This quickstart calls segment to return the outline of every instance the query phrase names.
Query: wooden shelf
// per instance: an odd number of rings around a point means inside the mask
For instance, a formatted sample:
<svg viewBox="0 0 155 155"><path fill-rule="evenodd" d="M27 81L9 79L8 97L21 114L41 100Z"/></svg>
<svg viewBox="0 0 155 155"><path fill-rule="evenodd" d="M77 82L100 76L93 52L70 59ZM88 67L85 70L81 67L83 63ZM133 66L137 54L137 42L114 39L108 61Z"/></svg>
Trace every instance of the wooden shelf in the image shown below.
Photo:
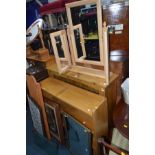
<svg viewBox="0 0 155 155"><path fill-rule="evenodd" d="M54 58L54 56L51 56L41 59L37 56L39 55L33 54L35 55L28 56L26 57L27 59L41 62L46 62L50 60L53 60Z"/></svg>

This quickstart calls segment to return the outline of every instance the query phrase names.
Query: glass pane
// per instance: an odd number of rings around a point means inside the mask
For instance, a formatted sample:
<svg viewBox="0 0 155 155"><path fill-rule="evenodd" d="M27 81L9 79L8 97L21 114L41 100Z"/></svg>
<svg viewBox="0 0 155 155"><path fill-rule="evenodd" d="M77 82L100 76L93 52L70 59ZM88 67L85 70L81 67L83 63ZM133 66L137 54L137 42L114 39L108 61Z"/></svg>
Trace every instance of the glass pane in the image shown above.
<svg viewBox="0 0 155 155"><path fill-rule="evenodd" d="M86 53L86 58L84 59L91 60L100 61L99 47L99 43L98 30L97 15L96 4L94 5L85 5L78 7L71 8L71 12L72 20L74 26L78 24L81 24L82 29L84 38L84 45ZM78 57L80 57L82 53L81 51L82 49L80 45L80 37L79 39L77 32L75 32L74 30L74 35L76 34L77 36L75 36L75 40L77 48ZM75 30L77 31L77 29ZM81 33L82 35L82 32Z"/></svg>
<svg viewBox="0 0 155 155"><path fill-rule="evenodd" d="M46 111L48 119L48 122L50 130L51 131L55 134L58 135L58 128L57 128L55 115L53 109L52 109L47 106L46 107Z"/></svg>
<svg viewBox="0 0 155 155"><path fill-rule="evenodd" d="M74 32L75 40L77 51L78 58L82 56L83 56L81 43L79 42L81 42L80 39L80 30L79 29L75 29Z"/></svg>
<svg viewBox="0 0 155 155"><path fill-rule="evenodd" d="M61 39L60 36L56 36L55 38L56 42L56 46L58 51L58 54L60 58L64 58L64 51L62 45Z"/></svg>

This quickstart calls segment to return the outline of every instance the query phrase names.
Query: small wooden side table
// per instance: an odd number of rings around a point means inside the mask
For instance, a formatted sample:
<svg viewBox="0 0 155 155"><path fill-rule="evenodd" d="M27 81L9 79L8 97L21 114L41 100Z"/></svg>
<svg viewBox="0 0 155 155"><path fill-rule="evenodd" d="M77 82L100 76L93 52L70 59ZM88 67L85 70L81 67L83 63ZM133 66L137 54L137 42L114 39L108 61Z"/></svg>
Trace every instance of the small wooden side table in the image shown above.
<svg viewBox="0 0 155 155"><path fill-rule="evenodd" d="M115 106L114 108L113 115L113 121L115 126L119 131L122 135L128 139L129 139L129 105L124 102L122 98Z"/></svg>

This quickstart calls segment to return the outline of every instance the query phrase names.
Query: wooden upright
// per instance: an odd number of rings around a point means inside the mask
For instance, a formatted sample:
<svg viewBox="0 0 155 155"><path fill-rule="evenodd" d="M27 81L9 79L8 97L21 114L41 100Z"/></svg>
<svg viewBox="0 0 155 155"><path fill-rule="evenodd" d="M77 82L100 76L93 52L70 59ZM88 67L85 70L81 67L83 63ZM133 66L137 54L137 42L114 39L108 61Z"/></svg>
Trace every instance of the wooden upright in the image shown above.
<svg viewBox="0 0 155 155"><path fill-rule="evenodd" d="M27 84L30 96L31 96L41 109L42 114L43 118L43 120L45 128L46 135L49 140L51 139L49 128L47 120L46 112L45 111L45 107L42 94L41 88L39 83L37 83L34 77L30 75L28 75L26 76L27 82Z"/></svg>

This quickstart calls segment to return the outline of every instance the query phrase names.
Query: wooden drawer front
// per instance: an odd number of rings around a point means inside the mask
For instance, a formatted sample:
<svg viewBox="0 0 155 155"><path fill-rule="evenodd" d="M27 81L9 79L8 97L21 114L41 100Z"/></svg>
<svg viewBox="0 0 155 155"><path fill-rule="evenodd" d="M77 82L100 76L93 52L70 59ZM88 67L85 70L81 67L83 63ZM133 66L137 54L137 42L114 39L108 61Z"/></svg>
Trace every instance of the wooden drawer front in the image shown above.
<svg viewBox="0 0 155 155"><path fill-rule="evenodd" d="M91 116L87 114L82 111L80 111L77 109L69 105L66 106L66 104L61 102L59 102L61 107L62 111L64 111L73 117L82 124L91 130L94 131L94 128L92 116Z"/></svg>
<svg viewBox="0 0 155 155"><path fill-rule="evenodd" d="M69 149L74 155L90 155L92 154L91 145L91 134L90 130L85 127L69 115L65 113L64 114L64 118L66 126L67 135L68 139Z"/></svg>

